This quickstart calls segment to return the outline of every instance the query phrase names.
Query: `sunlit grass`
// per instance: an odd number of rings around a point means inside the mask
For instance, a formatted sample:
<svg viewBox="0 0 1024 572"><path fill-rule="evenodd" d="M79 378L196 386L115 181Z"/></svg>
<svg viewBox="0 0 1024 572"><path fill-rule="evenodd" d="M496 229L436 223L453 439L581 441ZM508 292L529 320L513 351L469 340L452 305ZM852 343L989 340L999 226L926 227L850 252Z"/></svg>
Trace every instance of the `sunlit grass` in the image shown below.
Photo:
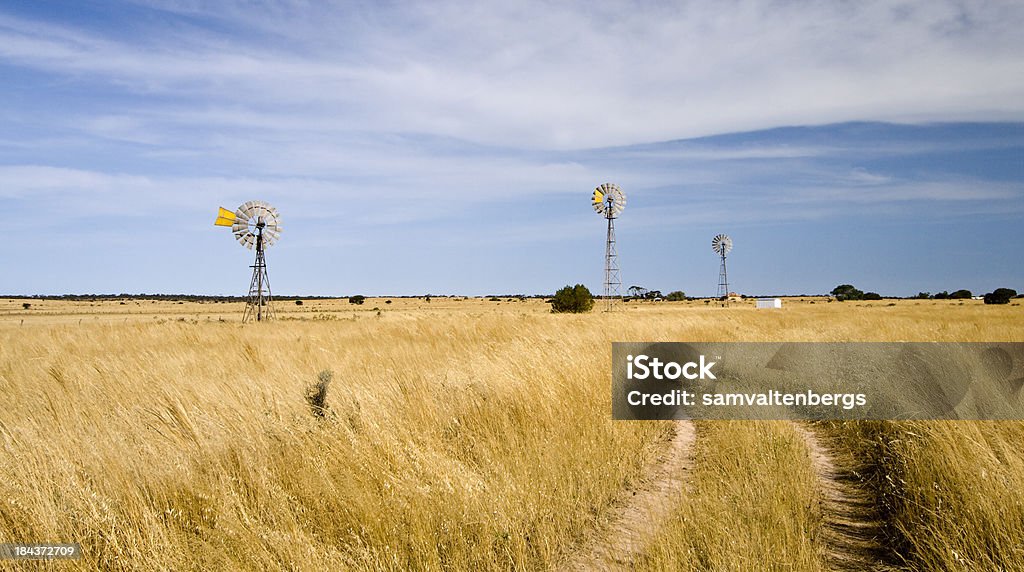
<svg viewBox="0 0 1024 572"><path fill-rule="evenodd" d="M608 510L659 449L668 427L658 423L622 423L610 421L610 341L1022 340L1020 308L901 303L897 306L792 303L779 312L673 304L629 306L612 315L552 316L541 302L435 301L410 301L356 311L333 301L306 305L277 323L249 326L211 319L202 305L156 305L160 318L121 320L105 305L100 319L63 320L58 303L40 303L41 315L0 315L0 389L6 401L0 412L0 541L81 541L85 555L78 568L187 569L544 569L556 565L607 518ZM703 555L697 561L735 568L758 554L780 552L778 568L813 569L818 561L807 535L818 518L804 503L810 491L806 453L782 424L708 423L701 427L692 492L681 498L680 512L643 561L652 568L694 567L682 554ZM881 475L901 475L905 482L888 492L898 532L913 540L906 553L934 568L1021 562L1011 540L1022 538L1019 424L926 423L909 427L918 437L898 446L900 467L876 463ZM327 369L333 372L321 417L313 414L305 390ZM714 552L720 541L738 548L732 561ZM851 443L865 436L850 429Z"/></svg>

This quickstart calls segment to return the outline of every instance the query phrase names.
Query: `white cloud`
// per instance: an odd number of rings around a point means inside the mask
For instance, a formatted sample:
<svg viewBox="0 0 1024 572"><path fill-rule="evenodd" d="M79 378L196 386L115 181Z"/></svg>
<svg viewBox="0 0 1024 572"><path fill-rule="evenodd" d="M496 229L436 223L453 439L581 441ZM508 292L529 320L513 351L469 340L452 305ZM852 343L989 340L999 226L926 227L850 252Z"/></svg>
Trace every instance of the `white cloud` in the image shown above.
<svg viewBox="0 0 1024 572"><path fill-rule="evenodd" d="M418 132L490 144L544 148L586 148L664 140L793 124L819 124L851 120L919 121L977 119L1024 120L1024 6L1017 3L892 2L734 2L663 4L613 2L592 4L430 2L388 8L341 5L310 10L286 1L263 9L219 3L212 10L176 2L160 6L213 19L223 25L204 28L186 25L146 28L130 39L6 16L0 19L0 55L6 62L68 75L79 81L101 81L124 92L172 98L178 107L214 109L215 123L282 130ZM161 106L150 100L139 107Z"/></svg>

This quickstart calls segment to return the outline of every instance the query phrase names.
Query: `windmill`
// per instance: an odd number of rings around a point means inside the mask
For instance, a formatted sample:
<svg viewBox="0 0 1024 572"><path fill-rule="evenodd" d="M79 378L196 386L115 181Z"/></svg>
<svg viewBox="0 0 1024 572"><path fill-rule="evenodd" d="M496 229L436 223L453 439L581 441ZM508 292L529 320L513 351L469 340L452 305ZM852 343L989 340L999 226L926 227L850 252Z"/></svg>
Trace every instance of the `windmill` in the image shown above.
<svg viewBox="0 0 1024 572"><path fill-rule="evenodd" d="M729 293L726 265L726 260L727 254L731 251L733 243L731 238L727 235L723 234L719 234L714 237L711 244L714 251L720 255L721 259L718 293L719 298L724 298L728 297Z"/></svg>
<svg viewBox="0 0 1024 572"><path fill-rule="evenodd" d="M603 297L607 305L605 310L609 311L613 309L615 300L621 298L621 279L615 238L614 221L626 206L626 196L615 183L603 183L595 189L592 196L592 206L596 213L604 217L607 221L607 226Z"/></svg>
<svg viewBox="0 0 1024 572"><path fill-rule="evenodd" d="M265 260L265 248L270 246L279 238L281 230L279 213L276 208L263 201L248 201L233 212L221 207L214 225L230 227L239 243L251 250L255 247L255 262L245 310L243 317L243 323L253 319L259 322L273 318L273 312L270 283Z"/></svg>

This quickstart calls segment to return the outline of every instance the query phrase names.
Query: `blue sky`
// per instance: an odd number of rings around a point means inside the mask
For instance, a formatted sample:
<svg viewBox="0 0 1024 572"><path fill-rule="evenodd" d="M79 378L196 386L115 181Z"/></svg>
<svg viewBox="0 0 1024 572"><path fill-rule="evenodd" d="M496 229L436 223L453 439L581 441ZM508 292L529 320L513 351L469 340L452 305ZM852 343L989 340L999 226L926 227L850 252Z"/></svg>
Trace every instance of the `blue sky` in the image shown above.
<svg viewBox="0 0 1024 572"><path fill-rule="evenodd" d="M103 292L244 294L251 255L212 222L217 208L262 198L280 208L285 231L267 254L275 293L300 295L548 293L577 281L601 291L604 223L589 207L590 191L605 180L619 183L630 200L617 226L624 284L710 296L717 288L718 263L709 240L724 231L736 242L729 260L732 289L749 294L824 293L845 282L888 295L967 288L980 294L1005 285L1024 292L1024 33L1024 4L1012 2L712 2L644 3L608 2L252 3L157 0L133 2L6 2L0 6L0 217L6 240L0 252L0 294Z"/></svg>

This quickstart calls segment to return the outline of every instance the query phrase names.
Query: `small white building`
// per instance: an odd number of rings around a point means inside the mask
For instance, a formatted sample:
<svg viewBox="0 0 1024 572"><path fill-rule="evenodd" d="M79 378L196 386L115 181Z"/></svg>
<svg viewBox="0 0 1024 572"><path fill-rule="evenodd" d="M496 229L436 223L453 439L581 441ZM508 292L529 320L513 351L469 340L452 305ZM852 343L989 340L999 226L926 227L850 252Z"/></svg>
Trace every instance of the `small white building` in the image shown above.
<svg viewBox="0 0 1024 572"><path fill-rule="evenodd" d="M763 309L782 308L782 300L779 298L758 298L756 301L756 309Z"/></svg>

